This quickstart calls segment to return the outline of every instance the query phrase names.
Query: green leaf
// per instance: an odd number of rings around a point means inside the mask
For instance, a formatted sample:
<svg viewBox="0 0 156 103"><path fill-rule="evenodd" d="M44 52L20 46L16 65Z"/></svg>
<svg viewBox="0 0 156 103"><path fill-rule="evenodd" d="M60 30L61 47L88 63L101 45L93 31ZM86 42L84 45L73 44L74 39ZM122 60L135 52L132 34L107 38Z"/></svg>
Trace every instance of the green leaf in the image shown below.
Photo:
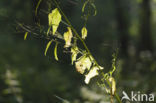
<svg viewBox="0 0 156 103"><path fill-rule="evenodd" d="M41 2L43 1L41 0L39 0L36 7L35 11L35 15L37 15L38 10L38 6L39 7Z"/></svg>
<svg viewBox="0 0 156 103"><path fill-rule="evenodd" d="M58 43L57 41L54 49L54 55L56 60L58 61L57 51Z"/></svg>
<svg viewBox="0 0 156 103"><path fill-rule="evenodd" d="M70 27L67 27L68 31L64 33L65 46L64 47L66 48L71 46L71 42L73 35L72 36L72 31Z"/></svg>
<svg viewBox="0 0 156 103"><path fill-rule="evenodd" d="M46 56L48 50L52 42L52 40L48 42L46 46L46 48L44 54Z"/></svg>
<svg viewBox="0 0 156 103"><path fill-rule="evenodd" d="M86 28L87 27L83 27L81 31L82 37L84 40L87 36L87 32L88 32Z"/></svg>
<svg viewBox="0 0 156 103"><path fill-rule="evenodd" d="M55 9L51 11L53 12L48 15L49 22L49 26L52 27L53 31L53 36L57 30L58 27L61 21L61 15L58 9L59 8L55 8Z"/></svg>
<svg viewBox="0 0 156 103"><path fill-rule="evenodd" d="M26 40L28 33L27 31L24 36L24 40Z"/></svg>
<svg viewBox="0 0 156 103"><path fill-rule="evenodd" d="M83 3L82 11L83 13L86 6L89 1L90 0L86 0L84 4Z"/></svg>
<svg viewBox="0 0 156 103"><path fill-rule="evenodd" d="M51 27L49 27L47 33L47 37L51 29Z"/></svg>
<svg viewBox="0 0 156 103"><path fill-rule="evenodd" d="M91 5L94 9L94 15L92 16L96 16L97 12L97 11L96 7L94 3L91 3Z"/></svg>
<svg viewBox="0 0 156 103"><path fill-rule="evenodd" d="M94 16L97 14L97 10L95 4L89 0L86 0L84 4L83 5L82 9L82 13L84 13L86 5L89 3L89 6L93 7L94 11L93 17Z"/></svg>

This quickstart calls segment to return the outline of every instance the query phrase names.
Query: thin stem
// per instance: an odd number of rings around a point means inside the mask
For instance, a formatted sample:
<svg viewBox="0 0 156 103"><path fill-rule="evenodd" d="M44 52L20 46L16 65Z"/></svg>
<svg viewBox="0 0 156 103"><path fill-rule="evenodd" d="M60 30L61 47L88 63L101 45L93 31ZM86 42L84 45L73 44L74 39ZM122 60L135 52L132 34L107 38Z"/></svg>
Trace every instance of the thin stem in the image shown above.
<svg viewBox="0 0 156 103"><path fill-rule="evenodd" d="M99 65L91 53L83 39L82 39L78 33L71 24L70 22L60 7L56 0L54 0L55 3L58 9L66 21L69 26L70 26L72 30L78 38L82 43L84 47L90 56L91 56L95 63L98 67L100 70L100 66ZM118 102L121 103L122 103L117 93L115 93L115 96ZM109 84L110 88L111 86L111 85L109 81L106 82Z"/></svg>
<svg viewBox="0 0 156 103"><path fill-rule="evenodd" d="M86 44L83 39L82 39L78 33L71 24L70 22L64 13L61 9L56 0L54 0L55 3L57 7L65 19L68 24L71 28L74 33L75 33L78 38L82 43L84 47L90 56L91 56L95 63L98 67L100 70L100 67L98 63L92 55ZM90 57L90 59L91 59L91 58Z"/></svg>
<svg viewBox="0 0 156 103"><path fill-rule="evenodd" d="M38 33L31 31L33 30L29 30L31 29L29 28L25 25L25 26L20 23L17 22L18 25L24 30L29 33L31 33L36 36L39 36L41 34L36 34ZM45 36L47 37L40 37L38 38L43 38L47 40L51 40L51 39L55 42L60 43L62 43L56 40L57 38L61 40L64 40L63 37L60 37L56 36L56 38L52 39L52 38L48 36L49 37ZM79 47L77 52L81 54L83 54L83 50L80 48ZM70 45L73 47L76 45L72 44ZM60 35L62 35L58 32L55 32ZM45 32L45 34L46 34L46 33Z"/></svg>

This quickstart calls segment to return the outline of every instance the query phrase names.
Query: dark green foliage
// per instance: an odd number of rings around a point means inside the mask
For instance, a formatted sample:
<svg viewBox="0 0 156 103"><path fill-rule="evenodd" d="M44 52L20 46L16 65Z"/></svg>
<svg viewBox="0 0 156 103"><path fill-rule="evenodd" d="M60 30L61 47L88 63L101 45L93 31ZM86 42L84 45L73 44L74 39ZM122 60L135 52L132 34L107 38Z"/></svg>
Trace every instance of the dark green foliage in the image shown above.
<svg viewBox="0 0 156 103"><path fill-rule="evenodd" d="M16 95L14 93L6 94L2 92L10 86L5 82L6 80L5 76L7 69L16 74L16 80L21 84L17 87L23 91L19 94L22 98L24 103L61 103L62 101L55 96L57 96L73 103L84 103L85 101L89 101L89 103L98 103L101 101L110 101L109 96L102 89L94 85L99 78L94 78L89 86L85 87L84 81L84 77L75 71L75 67L71 66L70 53L62 53L61 47L65 46L59 43L57 51L59 62L58 62L53 59L57 56L54 56L55 43L52 43L45 57L44 53L48 40L43 37L38 36L28 33L26 41L23 40L25 32L20 29L15 23L15 19L22 24L28 25L33 30L38 33L48 30L48 21L47 15L55 8L53 2L50 0L43 0L37 10L37 21L35 14L36 6L39 0L0 0L0 72L0 103L17 103ZM148 1L150 5L144 2L148 0L141 0L142 2L137 2L137 0L119 0L121 2L116 2L117 0L97 0L93 3L96 5L97 12L96 16L91 16L94 14L94 10L91 11L91 15L86 22L82 10L84 0L59 0L62 9L78 32L81 32L82 27L85 25L88 31L87 39L85 41L92 53L99 63L105 67L104 71L108 72L112 66L112 55L117 48L119 48L119 53L116 59L116 70L113 75L116 81L117 87L117 92L121 95L123 90L128 92L132 91L140 91L143 93L155 93L156 89L155 85L156 81L156 57L155 53L156 41L155 43L156 35L155 13L156 6L155 2L151 0ZM95 95L102 98L97 100L91 96L90 98L87 93ZM67 29L63 26L59 26L59 30L65 31ZM43 30L39 31L35 28L42 28ZM148 17L148 11L152 17ZM78 46L82 47L79 42L78 41ZM85 7L84 12L85 14L87 12ZM148 10L143 12L144 9ZM48 4L50 6L44 6ZM44 28L43 25L47 25Z"/></svg>

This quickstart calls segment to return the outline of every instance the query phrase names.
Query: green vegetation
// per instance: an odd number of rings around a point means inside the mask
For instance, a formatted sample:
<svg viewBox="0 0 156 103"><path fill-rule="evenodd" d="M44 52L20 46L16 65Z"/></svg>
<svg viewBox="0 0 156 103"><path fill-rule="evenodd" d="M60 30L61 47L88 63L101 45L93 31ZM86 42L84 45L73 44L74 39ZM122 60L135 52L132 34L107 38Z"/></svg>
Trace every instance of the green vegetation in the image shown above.
<svg viewBox="0 0 156 103"><path fill-rule="evenodd" d="M0 103L79 103L103 103L107 102L114 103L121 103L122 94L123 90L127 93L134 91L148 94L152 93L156 93L155 85L156 81L155 77L156 69L155 49L156 45L155 40L156 39L155 32L155 12L156 4L155 0L135 0L137 1L129 0L128 1L122 0L101 0L97 1L93 0L31 0L22 1L18 0L12 1L6 0L4 1L0 1L0 25L1 29L0 34L0 92Z"/></svg>

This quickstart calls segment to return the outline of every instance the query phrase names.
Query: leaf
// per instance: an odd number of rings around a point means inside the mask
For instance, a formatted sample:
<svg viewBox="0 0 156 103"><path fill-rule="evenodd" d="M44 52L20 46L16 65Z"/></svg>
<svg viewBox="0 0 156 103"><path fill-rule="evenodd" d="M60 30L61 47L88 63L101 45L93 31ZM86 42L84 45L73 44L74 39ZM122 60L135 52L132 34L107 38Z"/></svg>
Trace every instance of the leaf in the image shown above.
<svg viewBox="0 0 156 103"><path fill-rule="evenodd" d="M98 69L100 69L96 66L95 66L92 68L91 69L87 75L85 75L85 83L87 84L91 81L89 80L96 76L98 75Z"/></svg>
<svg viewBox="0 0 156 103"><path fill-rule="evenodd" d="M82 11L83 13L86 6L89 1L90 0L86 0L84 4L83 3Z"/></svg>
<svg viewBox="0 0 156 103"><path fill-rule="evenodd" d="M76 59L78 52L78 47L76 46L74 47L71 48L72 57L71 55L72 64L73 66L73 62L77 60Z"/></svg>
<svg viewBox="0 0 156 103"><path fill-rule="evenodd" d="M112 91L111 90L112 95L114 95L116 90L116 83L113 77L109 77L109 82L111 82L111 89Z"/></svg>
<svg viewBox="0 0 156 103"><path fill-rule="evenodd" d="M58 9L59 8L55 8L55 9L51 11L53 12L48 15L49 21L49 26L51 26L53 30L53 36L57 30L58 27L60 22L61 22L61 15Z"/></svg>
<svg viewBox="0 0 156 103"><path fill-rule="evenodd" d="M36 7L35 12L36 17L37 16L38 8L40 5L42 1L43 0L39 0Z"/></svg>
<svg viewBox="0 0 156 103"><path fill-rule="evenodd" d="M71 46L71 42L72 38L73 37L72 32L70 27L67 27L68 31L64 33L65 46L64 47L66 48Z"/></svg>
<svg viewBox="0 0 156 103"><path fill-rule="evenodd" d="M86 27L83 27L81 31L82 37L84 40L87 36L87 31Z"/></svg>
<svg viewBox="0 0 156 103"><path fill-rule="evenodd" d="M91 5L94 9L94 15L92 16L96 16L97 12L97 11L96 7L94 3L91 3Z"/></svg>
<svg viewBox="0 0 156 103"><path fill-rule="evenodd" d="M27 31L24 36L24 40L26 40L28 33Z"/></svg>
<svg viewBox="0 0 156 103"><path fill-rule="evenodd" d="M94 3L89 1L90 0L86 0L84 4L83 5L82 9L82 13L84 13L86 5L89 3L91 3L88 5L91 5L93 7L94 11L94 15L93 15L94 17L97 13L97 10L95 4Z"/></svg>
<svg viewBox="0 0 156 103"><path fill-rule="evenodd" d="M54 49L54 55L56 60L58 61L57 50L58 44L57 41Z"/></svg>
<svg viewBox="0 0 156 103"><path fill-rule="evenodd" d="M46 48L44 54L46 56L48 50L52 42L52 40L48 42L46 46Z"/></svg>
<svg viewBox="0 0 156 103"><path fill-rule="evenodd" d="M92 63L92 62L89 57L88 58L85 54L84 56L82 56L77 60L79 61L75 62L76 69L79 73L83 74L86 69L90 70Z"/></svg>
<svg viewBox="0 0 156 103"><path fill-rule="evenodd" d="M51 27L49 27L47 33L47 37L51 29Z"/></svg>

